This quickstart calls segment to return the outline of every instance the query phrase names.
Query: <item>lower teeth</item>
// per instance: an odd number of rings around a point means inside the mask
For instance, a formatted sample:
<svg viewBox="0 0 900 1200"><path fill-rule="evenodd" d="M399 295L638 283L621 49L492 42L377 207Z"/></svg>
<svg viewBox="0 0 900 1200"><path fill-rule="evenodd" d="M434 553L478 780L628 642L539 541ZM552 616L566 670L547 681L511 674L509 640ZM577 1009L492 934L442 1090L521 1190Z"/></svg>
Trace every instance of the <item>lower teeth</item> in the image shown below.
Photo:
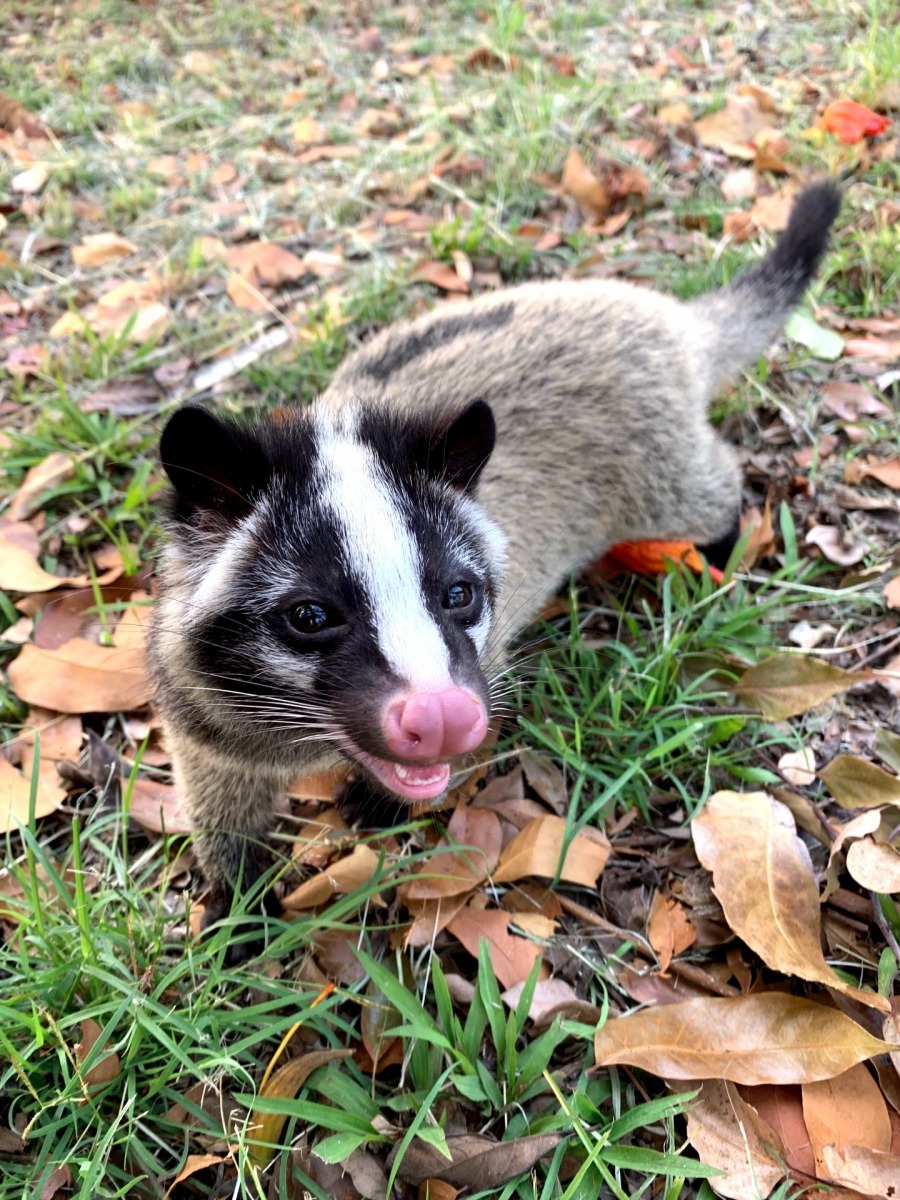
<svg viewBox="0 0 900 1200"><path fill-rule="evenodd" d="M413 783L421 786L428 785L438 782L444 777L442 771L428 777L413 779ZM404 781L409 780L411 772L406 768L396 764L395 769L396 776Z"/></svg>

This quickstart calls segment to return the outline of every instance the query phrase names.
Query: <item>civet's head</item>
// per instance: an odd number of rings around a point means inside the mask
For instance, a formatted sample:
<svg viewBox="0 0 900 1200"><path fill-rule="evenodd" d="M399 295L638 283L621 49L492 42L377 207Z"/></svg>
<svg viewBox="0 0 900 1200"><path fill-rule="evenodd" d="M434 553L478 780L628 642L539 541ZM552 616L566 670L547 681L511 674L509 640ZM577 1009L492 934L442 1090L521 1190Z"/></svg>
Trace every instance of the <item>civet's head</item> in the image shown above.
<svg viewBox="0 0 900 1200"><path fill-rule="evenodd" d="M471 496L494 445L494 420L488 404L477 400L441 425L430 418L368 405L282 410L249 429L193 405L175 412L163 432L159 453L174 490L170 511L170 545L161 569L165 592L181 604L178 671L197 711L219 731L252 729L280 765L310 761L315 749L349 758L391 794L413 802L438 798L447 788L453 760L476 749L487 733L490 694L479 662L489 635L505 540Z"/></svg>

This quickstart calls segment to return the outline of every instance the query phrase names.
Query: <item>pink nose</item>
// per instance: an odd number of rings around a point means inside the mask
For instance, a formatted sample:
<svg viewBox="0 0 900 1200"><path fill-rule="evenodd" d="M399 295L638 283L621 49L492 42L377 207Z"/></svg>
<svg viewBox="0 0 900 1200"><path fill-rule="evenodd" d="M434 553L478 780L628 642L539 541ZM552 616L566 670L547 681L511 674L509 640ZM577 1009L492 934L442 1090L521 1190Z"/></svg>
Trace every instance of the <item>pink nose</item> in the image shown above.
<svg viewBox="0 0 900 1200"><path fill-rule="evenodd" d="M394 700L388 706L384 716L384 735L389 751L399 758L416 761L439 762L475 749L483 740L487 731L487 717L483 703L472 693L457 687L449 687L438 692L413 692Z"/></svg>

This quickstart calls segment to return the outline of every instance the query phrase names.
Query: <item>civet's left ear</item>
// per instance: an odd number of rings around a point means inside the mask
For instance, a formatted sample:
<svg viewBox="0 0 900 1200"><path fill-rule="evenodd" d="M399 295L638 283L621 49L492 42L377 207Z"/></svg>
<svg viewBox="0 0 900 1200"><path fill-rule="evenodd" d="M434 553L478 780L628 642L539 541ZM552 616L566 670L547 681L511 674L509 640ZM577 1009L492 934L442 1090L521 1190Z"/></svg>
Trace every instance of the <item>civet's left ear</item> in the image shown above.
<svg viewBox="0 0 900 1200"><path fill-rule="evenodd" d="M474 490L494 448L496 436L496 426L491 406L483 400L475 399L450 422L420 435L413 448L413 454L418 466L429 474L439 477L460 490L470 492Z"/></svg>

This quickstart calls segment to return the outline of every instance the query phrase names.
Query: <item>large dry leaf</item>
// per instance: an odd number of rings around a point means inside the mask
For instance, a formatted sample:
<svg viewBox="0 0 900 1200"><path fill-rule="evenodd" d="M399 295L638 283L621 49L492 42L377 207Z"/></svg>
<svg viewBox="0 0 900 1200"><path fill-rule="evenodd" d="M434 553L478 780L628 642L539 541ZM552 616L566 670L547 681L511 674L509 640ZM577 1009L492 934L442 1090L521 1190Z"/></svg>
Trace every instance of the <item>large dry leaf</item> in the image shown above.
<svg viewBox="0 0 900 1200"><path fill-rule="evenodd" d="M850 986L827 965L820 945L820 907L818 890L807 849L797 835L792 815L787 808L763 792L739 794L727 790L713 795L692 823L694 845L701 864L713 873L714 890L730 926L772 969L831 987L886 1012L891 1007L885 997Z"/></svg>
<svg viewBox="0 0 900 1200"><path fill-rule="evenodd" d="M447 926L448 931L456 937L473 957L477 958L480 940L484 939L488 944L491 960L496 976L505 989L526 979L542 951L540 946L531 940L511 934L509 930L512 914L495 910L487 911L467 907L456 914Z"/></svg>
<svg viewBox="0 0 900 1200"><path fill-rule="evenodd" d="M75 464L70 455L60 452L53 452L27 472L22 483L12 496L5 515L10 521L21 521L30 516L39 508L44 494L50 489L71 478L75 472Z"/></svg>
<svg viewBox="0 0 900 1200"><path fill-rule="evenodd" d="M818 773L837 803L847 809L878 807L887 804L900 805L900 778L869 761L852 755L840 755Z"/></svg>
<svg viewBox="0 0 900 1200"><path fill-rule="evenodd" d="M14 133L20 131L30 138L47 138L47 130L38 118L34 116L11 95L0 92L0 129L4 129Z"/></svg>
<svg viewBox="0 0 900 1200"><path fill-rule="evenodd" d="M776 1133L740 1095L734 1084L721 1080L709 1080L702 1084L696 1099L687 1111L687 1134L702 1163L725 1170L726 1175L710 1178L709 1184L718 1195L737 1200L756 1195L767 1196L784 1177L786 1172L777 1159L783 1158L783 1149Z"/></svg>
<svg viewBox="0 0 900 1200"><path fill-rule="evenodd" d="M509 1180L530 1169L541 1159L552 1152L566 1135L562 1133L545 1133L499 1142L486 1136L470 1134L447 1137L446 1143L451 1155L451 1162L435 1147L418 1139L405 1149L397 1176L408 1184L417 1185L430 1178L450 1183L457 1187L479 1191L498 1189ZM399 1150L396 1146L387 1160L390 1167Z"/></svg>
<svg viewBox="0 0 900 1200"><path fill-rule="evenodd" d="M846 864L848 873L859 885L867 890L885 894L900 894L900 851L893 845L874 841L871 837L864 837L852 843L846 852Z"/></svg>
<svg viewBox="0 0 900 1200"><path fill-rule="evenodd" d="M773 122L772 114L763 110L757 96L751 94L726 97L725 105L714 113L695 121L694 128L703 145L723 148L726 153L749 146L763 130L771 127ZM755 157L752 153L748 155L740 153L736 157Z"/></svg>
<svg viewBox="0 0 900 1200"><path fill-rule="evenodd" d="M828 1180L836 1184L846 1186L862 1193L871 1200L876 1197L885 1200L896 1200L900 1193L900 1156L850 1144L841 1151L834 1145L824 1147L823 1157Z"/></svg>
<svg viewBox="0 0 900 1200"><path fill-rule="evenodd" d="M502 830L499 818L490 810L471 808L464 804L459 804L448 824L448 842L445 838L419 870L416 876L404 889L406 898L415 901L433 900L470 891L489 876L497 865L502 843Z"/></svg>
<svg viewBox="0 0 900 1200"><path fill-rule="evenodd" d="M0 835L28 824L31 786L30 776L23 775L4 758L0 756ZM57 810L65 800L66 794L58 779L54 779L40 771L38 779L35 812L36 817L43 817Z"/></svg>
<svg viewBox="0 0 900 1200"><path fill-rule="evenodd" d="M56 650L43 650L33 645L25 645L8 669L9 680L16 694L27 703L65 713L111 712L142 707L149 701L151 691L146 662L145 641L149 612L147 608L137 607L124 613L113 636L114 646L106 647L76 636Z"/></svg>
<svg viewBox="0 0 900 1200"><path fill-rule="evenodd" d="M293 1099L311 1073L320 1067L336 1059L347 1057L353 1051L346 1049L324 1049L304 1053L280 1066L265 1080L259 1092L260 1097L287 1099ZM283 1113L260 1113L248 1130L247 1140L250 1157L259 1166L268 1161L272 1153L271 1145L278 1143L287 1115Z"/></svg>
<svg viewBox="0 0 900 1200"><path fill-rule="evenodd" d="M306 881L287 895L282 902L284 908L290 910L301 910L315 907L327 903L339 894L346 894L368 883L375 871L380 860L378 854L367 845L359 843L354 848L351 854L331 865L326 870Z"/></svg>
<svg viewBox="0 0 900 1200"><path fill-rule="evenodd" d="M886 1102L876 1081L861 1062L832 1079L803 1084L802 1092L803 1112L814 1153L818 1178L826 1178L823 1154L824 1147L832 1143L840 1152L848 1145L858 1145L881 1151L888 1151L891 1145L892 1129Z"/></svg>
<svg viewBox="0 0 900 1200"><path fill-rule="evenodd" d="M895 1048L869 1034L864 1028L839 1011L782 993L769 992L733 998L704 997L648 1009L607 1021L595 1034L595 1056L598 1066L625 1064L643 1068L661 1077L681 1080L724 1079L746 1085L803 1083L834 1077L857 1063Z"/></svg>
<svg viewBox="0 0 900 1200"><path fill-rule="evenodd" d="M227 262L232 269L259 284L271 286L276 286L302 278L307 271L304 261L285 247L275 242L262 242L258 241L235 246L227 252Z"/></svg>
<svg viewBox="0 0 900 1200"><path fill-rule="evenodd" d="M530 876L554 878L562 857L567 825L565 820L557 816L547 815L531 821L505 848L493 877L494 883L511 882ZM566 848L559 879L593 888L611 852L610 844L601 836L591 837L578 833Z"/></svg>
<svg viewBox="0 0 900 1200"><path fill-rule="evenodd" d="M766 717L777 720L800 714L842 692L854 684L869 681L872 677L870 672L848 672L811 657L781 654L768 659L746 671L733 689L738 696L757 706Z"/></svg>
<svg viewBox="0 0 900 1200"><path fill-rule="evenodd" d="M113 232L104 232L85 236L81 244L72 248L72 258L77 266L95 266L114 259L128 255L136 251L137 247L127 239Z"/></svg>

